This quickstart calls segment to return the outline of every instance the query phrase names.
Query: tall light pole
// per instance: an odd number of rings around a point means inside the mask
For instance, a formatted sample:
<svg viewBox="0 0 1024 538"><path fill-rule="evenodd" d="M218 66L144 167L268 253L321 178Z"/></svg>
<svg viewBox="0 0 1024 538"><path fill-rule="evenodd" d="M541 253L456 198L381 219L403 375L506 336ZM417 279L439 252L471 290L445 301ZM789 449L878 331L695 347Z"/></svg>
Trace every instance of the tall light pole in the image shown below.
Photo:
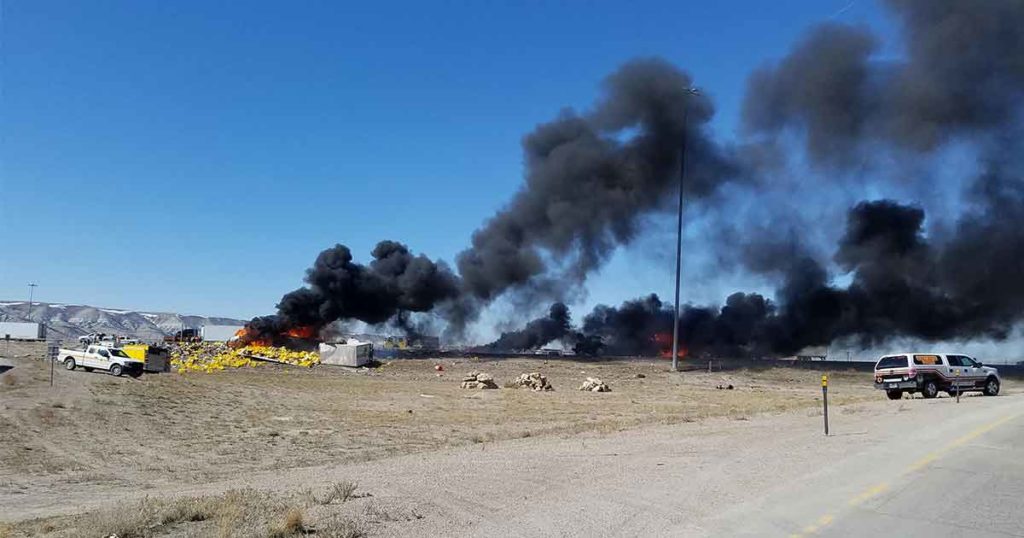
<svg viewBox="0 0 1024 538"><path fill-rule="evenodd" d="M684 185L686 169L686 154L689 102L691 97L698 94L698 90L692 87L687 89L684 102L682 138L681 145L679 179L678 204L677 237L674 307L674 314L672 348L672 371L678 371L680 300L681 250L683 222Z"/></svg>
<svg viewBox="0 0 1024 538"><path fill-rule="evenodd" d="M28 310L27 319L31 319L31 310L33 302L34 288L38 286L36 283L31 283L28 285L30 288L30 296L28 306Z"/></svg>

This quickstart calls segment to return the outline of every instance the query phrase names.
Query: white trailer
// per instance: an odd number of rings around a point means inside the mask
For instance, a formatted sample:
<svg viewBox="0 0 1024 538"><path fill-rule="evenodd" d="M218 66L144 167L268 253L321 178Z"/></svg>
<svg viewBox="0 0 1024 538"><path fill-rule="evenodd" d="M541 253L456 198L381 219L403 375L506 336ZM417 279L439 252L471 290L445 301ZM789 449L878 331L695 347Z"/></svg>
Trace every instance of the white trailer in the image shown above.
<svg viewBox="0 0 1024 538"><path fill-rule="evenodd" d="M326 343L321 343L318 348L321 364L346 366L353 367L359 367L368 364L372 359L372 344L368 343L343 344L339 343L330 344Z"/></svg>
<svg viewBox="0 0 1024 538"><path fill-rule="evenodd" d="M230 325L206 325L201 328L201 336L203 341L212 342L227 342L244 326Z"/></svg>
<svg viewBox="0 0 1024 538"><path fill-rule="evenodd" d="M46 338L46 326L39 323L11 322L0 322L0 339L37 340L41 340Z"/></svg>

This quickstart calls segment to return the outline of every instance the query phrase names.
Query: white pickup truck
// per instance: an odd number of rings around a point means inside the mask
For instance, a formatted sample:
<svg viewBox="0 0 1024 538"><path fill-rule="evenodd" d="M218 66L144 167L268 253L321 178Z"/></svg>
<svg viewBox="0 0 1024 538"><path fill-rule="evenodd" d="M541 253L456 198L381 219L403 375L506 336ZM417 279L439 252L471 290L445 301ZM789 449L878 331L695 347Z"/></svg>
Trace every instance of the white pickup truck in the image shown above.
<svg viewBox="0 0 1024 538"><path fill-rule="evenodd" d="M87 372L96 369L107 371L116 377L125 374L133 376L142 375L144 362L129 356L120 349L96 345L90 345L85 350L65 349L59 349L59 357L67 370L73 370L77 367L83 367Z"/></svg>

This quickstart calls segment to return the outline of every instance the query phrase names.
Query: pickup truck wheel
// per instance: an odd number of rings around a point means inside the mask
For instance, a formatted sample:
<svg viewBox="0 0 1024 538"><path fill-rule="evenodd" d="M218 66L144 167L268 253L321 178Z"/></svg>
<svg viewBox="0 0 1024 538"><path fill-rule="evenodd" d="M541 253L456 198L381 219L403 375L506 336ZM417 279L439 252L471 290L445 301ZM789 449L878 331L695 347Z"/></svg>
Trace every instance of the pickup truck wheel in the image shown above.
<svg viewBox="0 0 1024 538"><path fill-rule="evenodd" d="M66 369L70 371L75 369L75 362L73 358L69 357L64 360L64 365Z"/></svg>
<svg viewBox="0 0 1024 538"><path fill-rule="evenodd" d="M886 393L890 400L900 400L903 396L903 392L900 390L887 390Z"/></svg>
<svg viewBox="0 0 1024 538"><path fill-rule="evenodd" d="M937 383L933 380L926 380L922 388L922 393L923 397L928 399L936 397L939 391Z"/></svg>
<svg viewBox="0 0 1024 538"><path fill-rule="evenodd" d="M987 396L995 396L999 394L1000 384L997 378L989 377L986 381L983 392Z"/></svg>
<svg viewBox="0 0 1024 538"><path fill-rule="evenodd" d="M121 376L123 372L122 366L117 364L115 364L110 367L110 373L115 376Z"/></svg>

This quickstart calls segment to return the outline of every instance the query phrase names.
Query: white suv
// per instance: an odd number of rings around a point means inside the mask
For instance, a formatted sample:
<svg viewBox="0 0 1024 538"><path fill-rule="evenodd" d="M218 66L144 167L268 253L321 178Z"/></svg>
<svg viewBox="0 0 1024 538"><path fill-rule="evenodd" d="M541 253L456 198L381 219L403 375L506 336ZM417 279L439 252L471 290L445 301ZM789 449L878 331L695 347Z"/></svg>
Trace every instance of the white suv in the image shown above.
<svg viewBox="0 0 1024 538"><path fill-rule="evenodd" d="M875 388L886 391L887 396L893 400L901 399L904 393L920 392L925 398L934 398L941 390L953 395L957 392L980 391L989 396L994 396L998 394L1001 382L998 372L995 368L985 366L967 355L957 354L923 353L904 353L882 356L876 364L874 370Z"/></svg>

